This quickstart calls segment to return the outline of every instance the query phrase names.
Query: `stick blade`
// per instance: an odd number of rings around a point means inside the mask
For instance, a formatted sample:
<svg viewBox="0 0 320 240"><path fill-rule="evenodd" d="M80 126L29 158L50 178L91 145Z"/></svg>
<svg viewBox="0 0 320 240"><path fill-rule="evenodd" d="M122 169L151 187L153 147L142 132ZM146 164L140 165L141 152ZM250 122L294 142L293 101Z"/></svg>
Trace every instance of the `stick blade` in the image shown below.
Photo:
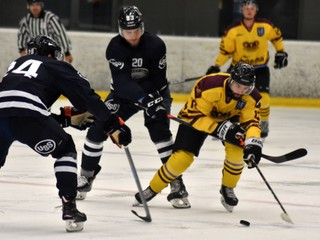
<svg viewBox="0 0 320 240"><path fill-rule="evenodd" d="M281 156L273 156L263 155L264 158L275 163L281 163L293 160L306 156L308 152L307 151L306 149L302 148L295 150L291 152Z"/></svg>
<svg viewBox="0 0 320 240"><path fill-rule="evenodd" d="M281 218L285 221L289 223L294 224L293 222L287 213L282 213L281 216Z"/></svg>
<svg viewBox="0 0 320 240"><path fill-rule="evenodd" d="M132 213L138 217L146 222L151 222L152 220L150 215L148 215L144 217L139 215L136 211L132 210L131 211Z"/></svg>

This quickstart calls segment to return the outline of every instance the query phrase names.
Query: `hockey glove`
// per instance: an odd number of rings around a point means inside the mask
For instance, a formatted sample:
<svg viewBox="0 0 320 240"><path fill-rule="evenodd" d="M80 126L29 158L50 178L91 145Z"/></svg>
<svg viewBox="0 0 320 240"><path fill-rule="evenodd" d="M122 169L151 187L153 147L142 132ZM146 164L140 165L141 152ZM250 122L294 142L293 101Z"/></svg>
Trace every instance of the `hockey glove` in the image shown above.
<svg viewBox="0 0 320 240"><path fill-rule="evenodd" d="M286 52L282 51L275 53L274 68L276 69L280 69L286 67L288 64L288 54Z"/></svg>
<svg viewBox="0 0 320 240"><path fill-rule="evenodd" d="M221 71L219 67L215 66L210 66L207 71L206 74L206 75L214 73L217 73Z"/></svg>
<svg viewBox="0 0 320 240"><path fill-rule="evenodd" d="M229 120L225 120L225 121L219 124L212 134L215 137L219 138L219 139L238 146L242 146L243 144L243 142L245 131L240 125L231 123Z"/></svg>
<svg viewBox="0 0 320 240"><path fill-rule="evenodd" d="M259 164L261 158L262 150L262 146L263 146L262 142L260 138L249 138L245 140L245 145L243 153L243 158L247 165L249 169L254 167Z"/></svg>
<svg viewBox="0 0 320 240"><path fill-rule="evenodd" d="M80 111L75 108L71 106L60 107L60 115L58 115L59 120L58 121L62 127L66 127L70 126L80 130L84 130L89 127L90 127L94 120L94 119L93 115L88 112Z"/></svg>
<svg viewBox="0 0 320 240"><path fill-rule="evenodd" d="M114 114L112 114L105 124L105 134L109 136L113 142L114 143L119 147L121 148L121 145L127 146L131 141L132 140L131 131L129 127L125 125L124 121L121 118Z"/></svg>
<svg viewBox="0 0 320 240"><path fill-rule="evenodd" d="M163 98L159 93L158 91L150 94L149 94L145 97L143 99L140 105L145 111L145 114L150 117L153 118L159 118L164 119L168 118L166 116L167 112L165 107L163 103Z"/></svg>

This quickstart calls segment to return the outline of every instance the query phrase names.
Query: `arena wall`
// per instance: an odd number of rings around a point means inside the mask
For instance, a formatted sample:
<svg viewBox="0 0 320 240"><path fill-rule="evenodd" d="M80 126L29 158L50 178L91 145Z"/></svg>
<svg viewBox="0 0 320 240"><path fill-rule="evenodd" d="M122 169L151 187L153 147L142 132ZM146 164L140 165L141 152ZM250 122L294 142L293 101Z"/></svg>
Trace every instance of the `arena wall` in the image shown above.
<svg viewBox="0 0 320 240"><path fill-rule="evenodd" d="M292 41L284 41L285 49L288 53L289 57L289 63L288 67L280 70L273 69L274 49L270 45L270 54L271 58L269 62L271 73L271 96L277 98L295 98L320 99L320 42ZM167 46L168 78L170 82L180 81L188 78L200 76L205 73L208 67L213 64L219 49L220 38L181 37L165 36L161 36ZM72 52L74 59L73 65L77 69L84 75L87 76L93 88L99 91L108 91L111 76L108 65L105 59L105 50L109 41L117 33L69 32L73 47ZM12 60L19 57L17 46L17 29L10 29L0 28L0 40L1 44L0 53L0 68L3 73ZM172 92L177 93L188 93L194 82L171 85ZM229 63L222 67L222 70L226 70L229 65Z"/></svg>

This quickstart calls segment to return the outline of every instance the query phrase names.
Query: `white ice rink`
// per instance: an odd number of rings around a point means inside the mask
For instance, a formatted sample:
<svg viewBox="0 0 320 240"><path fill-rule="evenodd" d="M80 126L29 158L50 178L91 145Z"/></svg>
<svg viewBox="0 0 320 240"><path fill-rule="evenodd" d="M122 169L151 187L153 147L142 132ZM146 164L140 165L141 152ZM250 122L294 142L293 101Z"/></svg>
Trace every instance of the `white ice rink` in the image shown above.
<svg viewBox="0 0 320 240"><path fill-rule="evenodd" d="M60 200L57 195L53 166L54 161L51 157L43 158L22 144L15 142L11 148L5 165L0 171L0 239L66 240L109 239L196 240L243 240L320 240L320 109L286 108L273 107L271 113L271 133L264 145L263 153L274 156L280 155L299 148L307 148L308 156L287 163L275 164L263 159L259 165L261 170L294 223L294 226L285 222L280 217L282 210L256 170L246 168L235 191L240 201L233 213L226 212L220 202L219 188L221 183L221 173L225 151L221 143L208 138L203 147L200 155L184 174L185 184L190 195L189 199L192 206L190 209L174 209L166 199L169 189L166 189L148 204L152 219L151 223L144 222L131 213L132 208L145 217L144 208L131 206L137 189L129 164L123 149L119 149L109 141L104 143L104 151L101 162L102 168L94 183L93 189L84 201L78 202L78 208L87 214L88 219L81 233L66 233L61 216ZM129 146L142 186L146 187L161 163L143 125L142 114L139 113L127 122L133 132L133 141ZM73 135L78 151L78 162L80 167L82 145L86 133L70 128L66 130ZM249 221L252 226L246 227L238 224L241 219ZM176 114L182 105L174 103L172 113ZM178 127L177 123L172 122L171 126L174 136ZM66 103L61 101L53 107L53 111Z"/></svg>

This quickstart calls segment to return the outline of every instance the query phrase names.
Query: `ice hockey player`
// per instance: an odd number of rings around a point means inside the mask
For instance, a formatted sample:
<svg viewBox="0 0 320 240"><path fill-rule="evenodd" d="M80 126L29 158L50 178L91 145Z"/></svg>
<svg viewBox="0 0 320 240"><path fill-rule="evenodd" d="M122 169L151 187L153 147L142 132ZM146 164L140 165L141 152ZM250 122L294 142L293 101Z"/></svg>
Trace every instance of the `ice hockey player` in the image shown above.
<svg viewBox="0 0 320 240"><path fill-rule="evenodd" d="M16 140L28 146L42 156L51 156L55 159L54 168L59 197L62 201L62 219L66 221L66 231L81 231L87 215L77 210L75 198L77 191L77 154L74 142L71 136L64 131L62 127L72 126L76 128L83 129L91 122L86 111L93 115L96 120L104 123L104 134L110 134L121 131L117 139L119 144L128 145L131 140L131 131L126 125L120 124L119 118L111 113L97 94L91 89L87 79L68 63L62 61L63 57L60 46L52 39L42 34L30 40L26 48L28 54L15 60L10 64L4 77L0 82L0 167L4 166L11 144ZM52 114L49 110L61 94L67 97L75 108L71 107L61 108L61 114Z"/></svg>
<svg viewBox="0 0 320 240"><path fill-rule="evenodd" d="M235 194L234 190L240 178L245 162L247 163L249 168L255 167L253 160L257 165L261 159L262 143L260 137L259 112L259 108L261 96L258 91L254 86L255 82L254 68L250 65L245 63L240 62L231 70L231 75L227 73L219 73L207 75L199 79L194 86L186 104L179 114L178 117L189 123L192 127L180 124L178 130L173 149L173 153L169 159L156 173L148 186L143 192L145 198L148 202L159 193L174 179L185 171L193 162L194 156L198 156L200 150L207 136L210 135L218 138L222 140L225 148L225 153L224 166L222 172L222 182L220 190L221 196L221 203L229 212L233 212L233 207L238 204L238 199ZM139 192L134 197L140 199ZM245 148L241 147L245 142Z"/></svg>
<svg viewBox="0 0 320 240"><path fill-rule="evenodd" d="M118 20L119 34L112 38L106 49L106 57L108 61L112 76L111 91L105 102L108 108L119 116L125 121L130 118L143 108L144 112L144 124L148 131L152 142L154 143L161 159L162 163L166 163L172 152L173 139L168 120L166 116L170 111L172 100L166 76L166 47L164 42L157 36L144 31L144 21L141 13L136 6L127 6L121 8ZM107 139L101 130L104 127L98 124L94 124L88 131L85 141L82 156L81 170L78 185L78 199L85 199L86 193L91 190L93 181L101 168L99 164L103 149L103 142ZM188 200L188 195L181 176L179 174L171 184L171 191L167 198L175 208L189 208L190 204Z"/></svg>
<svg viewBox="0 0 320 240"><path fill-rule="evenodd" d="M283 38L282 34L279 28L275 27L269 20L255 17L258 10L258 6L256 0L243 0L241 4L241 9L243 17L242 20L233 24L226 29L220 43L220 51L215 61L215 65L209 67L206 74L214 73L220 71L220 67L226 63L231 57L232 59L231 65L228 70L230 73L231 68L241 61L253 65L256 76L256 87L262 95L260 113L261 121L261 136L263 139L267 137L269 133L270 101L270 71L268 65L269 57L269 41L272 43L276 51L274 62L274 68L278 69L286 67L288 63L288 54L284 51Z"/></svg>

